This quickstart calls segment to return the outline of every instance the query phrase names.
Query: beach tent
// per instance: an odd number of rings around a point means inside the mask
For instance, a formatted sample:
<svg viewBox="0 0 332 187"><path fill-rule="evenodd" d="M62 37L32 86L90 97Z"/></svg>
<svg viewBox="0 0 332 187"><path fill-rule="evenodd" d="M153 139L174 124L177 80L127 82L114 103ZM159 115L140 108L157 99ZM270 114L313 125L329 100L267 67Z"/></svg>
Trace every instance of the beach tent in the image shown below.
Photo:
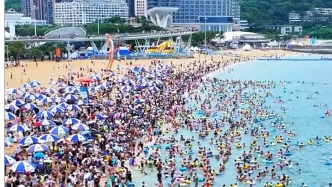
<svg viewBox="0 0 332 187"><path fill-rule="evenodd" d="M300 46L304 46L305 45L301 42L300 42L296 45Z"/></svg>
<svg viewBox="0 0 332 187"><path fill-rule="evenodd" d="M293 39L293 41L288 44L290 45L297 45L297 44Z"/></svg>
<svg viewBox="0 0 332 187"><path fill-rule="evenodd" d="M200 49L197 47L198 46L194 47L194 51L198 51Z"/></svg>
<svg viewBox="0 0 332 187"><path fill-rule="evenodd" d="M276 41L272 41L266 45L270 46L268 47L278 47L279 45L280 44Z"/></svg>
<svg viewBox="0 0 332 187"><path fill-rule="evenodd" d="M190 51L197 51L194 49L196 48L192 46L191 48L190 46Z"/></svg>
<svg viewBox="0 0 332 187"><path fill-rule="evenodd" d="M251 51L252 49L252 48L249 44L245 44L242 49L245 51Z"/></svg>

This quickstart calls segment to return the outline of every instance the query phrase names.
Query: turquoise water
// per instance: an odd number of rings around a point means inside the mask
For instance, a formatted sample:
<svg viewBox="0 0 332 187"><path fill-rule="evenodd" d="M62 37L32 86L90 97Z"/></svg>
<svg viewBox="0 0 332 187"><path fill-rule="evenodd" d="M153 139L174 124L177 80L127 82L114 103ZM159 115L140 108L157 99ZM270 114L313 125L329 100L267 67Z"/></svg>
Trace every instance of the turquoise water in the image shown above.
<svg viewBox="0 0 332 187"><path fill-rule="evenodd" d="M325 161L332 155L332 142L327 143L322 141L323 146L307 145L308 140L317 137L328 136L332 136L332 117L326 118L321 118L326 110L332 110L332 84L323 85L332 82L332 61L317 61L313 62L307 61L273 61L260 61L241 64L233 67L234 71L230 73L224 72L215 72L209 76L224 79L233 79L266 81L271 80L277 83L276 88L271 90L273 96L266 99L265 105L272 107L268 111L275 111L280 114L286 125L286 129L295 132L296 136L292 138L291 146L298 141L306 144L304 148L300 150L295 149L295 145L290 151L294 154L287 158L300 165L295 166L291 169L285 168L281 171L277 169L277 175L286 174L292 178L292 182L291 186L301 186L302 182L309 186L324 186L332 181L332 166L328 166L324 165ZM244 150L248 152L250 148L240 149L233 147L232 154L226 165L226 172L221 176L216 177L215 184L218 187L224 184L228 185L238 183L238 186L247 186L239 182L234 178L237 176L234 165L234 160L239 157ZM148 175L143 175L138 172L134 172L134 183L138 185L144 180L150 186L155 186L157 173L148 169ZM186 138L196 137L196 142L193 143L193 150L197 152L197 134L183 129L182 128L176 136L178 138L182 135ZM202 147L211 148L215 152L215 147L209 144L209 139L213 138L212 132L205 141L200 141ZM275 154L281 147L278 145L266 148L262 148L264 152L269 151ZM259 182L254 186L262 186L267 182L271 181L275 183L279 181L272 181L269 175ZM275 132L271 132L268 143L272 141L272 137L277 136L285 136L280 129ZM212 158L210 164L213 169L217 170L220 162ZM252 142L253 138L247 136L240 142L248 145ZM281 104L273 103L278 95L285 102ZM264 127L269 129L271 120L264 121ZM162 148L162 158L165 159L167 155L166 151ZM176 157L177 166L180 167L181 157ZM327 104L327 106L319 107L312 106L321 103ZM279 109L282 106L288 109L285 114ZM261 168L272 166L261 162ZM280 84L279 81L290 81L291 83ZM165 186L170 179L163 179ZM320 58L320 56L310 56L309 58ZM201 171L197 170L198 175L202 176ZM307 99L305 98L312 95L313 99ZM304 84L301 82L310 82L310 84ZM258 141L261 146L263 141ZM320 94L314 94L317 90ZM188 104L194 106L193 102ZM302 172L297 171L302 168ZM253 176L257 175L256 171ZM172 135L171 133L165 136ZM194 184L189 185L194 187Z"/></svg>

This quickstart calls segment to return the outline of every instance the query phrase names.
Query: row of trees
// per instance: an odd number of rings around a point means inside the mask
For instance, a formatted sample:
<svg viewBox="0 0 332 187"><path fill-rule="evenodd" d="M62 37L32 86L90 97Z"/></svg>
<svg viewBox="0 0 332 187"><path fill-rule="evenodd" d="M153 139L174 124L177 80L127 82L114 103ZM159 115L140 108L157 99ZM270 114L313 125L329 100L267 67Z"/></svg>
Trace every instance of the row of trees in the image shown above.
<svg viewBox="0 0 332 187"><path fill-rule="evenodd" d="M39 58L46 55L50 58L52 58L50 54L54 53L56 48L60 48L61 53L67 53L66 44L62 43L54 44L56 43L46 43L42 45L38 46L28 46L24 43L20 42L15 42L13 43L8 44L8 53L10 57L11 55L14 59L19 58ZM205 32L198 32L192 35L192 44L193 46L197 46L201 45L205 43ZM206 34L206 40L208 44L214 37L215 39L216 34L220 34L222 37L222 33L215 32L211 31L207 31ZM182 38L184 42L187 42L190 36L186 36ZM131 41L127 41L133 46L135 46L135 43ZM158 40L151 40L151 42L155 42ZM90 45L88 42L86 48ZM7 53L7 47L5 53L6 55ZM96 44L98 43L97 41Z"/></svg>

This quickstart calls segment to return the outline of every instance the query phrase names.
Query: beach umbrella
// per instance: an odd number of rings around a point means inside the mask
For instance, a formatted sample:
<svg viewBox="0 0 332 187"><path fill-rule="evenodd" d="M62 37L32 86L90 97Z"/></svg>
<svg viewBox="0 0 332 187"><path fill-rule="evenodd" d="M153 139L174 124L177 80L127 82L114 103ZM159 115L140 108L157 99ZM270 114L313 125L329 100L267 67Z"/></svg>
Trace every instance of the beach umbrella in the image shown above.
<svg viewBox="0 0 332 187"><path fill-rule="evenodd" d="M144 82L146 83L142 83L141 86L146 87L148 87L152 85L148 82Z"/></svg>
<svg viewBox="0 0 332 187"><path fill-rule="evenodd" d="M114 77L112 76L116 76L118 75L114 72L112 72L108 75L110 76Z"/></svg>
<svg viewBox="0 0 332 187"><path fill-rule="evenodd" d="M122 78L120 78L115 81L118 83L124 83L126 81Z"/></svg>
<svg viewBox="0 0 332 187"><path fill-rule="evenodd" d="M133 81L131 80L126 80L125 83L128 84L133 84Z"/></svg>
<svg viewBox="0 0 332 187"><path fill-rule="evenodd" d="M77 100L77 98L73 95L69 94L65 96L65 99L68 100Z"/></svg>
<svg viewBox="0 0 332 187"><path fill-rule="evenodd" d="M60 103L67 102L65 101L67 100L62 97L55 97L57 98L53 98L53 101L56 103Z"/></svg>
<svg viewBox="0 0 332 187"><path fill-rule="evenodd" d="M68 125L79 123L82 122L78 119L74 118L70 118L66 119L63 123L63 124Z"/></svg>
<svg viewBox="0 0 332 187"><path fill-rule="evenodd" d="M99 88L101 87L97 86L95 87L93 87L89 88L89 92L95 92L99 91Z"/></svg>
<svg viewBox="0 0 332 187"><path fill-rule="evenodd" d="M79 100L74 103L79 106L83 105L87 105L88 104L87 101L81 100Z"/></svg>
<svg viewBox="0 0 332 187"><path fill-rule="evenodd" d="M81 123L78 123L73 125L70 127L74 130L84 131L89 129L90 128L86 125Z"/></svg>
<svg viewBox="0 0 332 187"><path fill-rule="evenodd" d="M34 172L36 167L36 165L27 161L19 161L15 162L11 167L11 170L16 173L17 173Z"/></svg>
<svg viewBox="0 0 332 187"><path fill-rule="evenodd" d="M139 79L138 78L137 83L141 83L140 84L148 82L146 79Z"/></svg>
<svg viewBox="0 0 332 187"><path fill-rule="evenodd" d="M5 155L5 165L10 165L15 163L16 161L13 157Z"/></svg>
<svg viewBox="0 0 332 187"><path fill-rule="evenodd" d="M25 92L20 96L23 98L25 98L31 95L36 95L33 93L29 92Z"/></svg>
<svg viewBox="0 0 332 187"><path fill-rule="evenodd" d="M74 87L66 87L63 91L66 93L78 93L78 89Z"/></svg>
<svg viewBox="0 0 332 187"><path fill-rule="evenodd" d="M47 97L43 99L40 101L43 103L53 103L53 100L51 98Z"/></svg>
<svg viewBox="0 0 332 187"><path fill-rule="evenodd" d="M47 97L48 96L46 96L42 94L37 94L36 97L38 100L41 100Z"/></svg>
<svg viewBox="0 0 332 187"><path fill-rule="evenodd" d="M29 103L26 104L22 106L28 110L32 110L31 109L37 108L37 106L33 104Z"/></svg>
<svg viewBox="0 0 332 187"><path fill-rule="evenodd" d="M69 131L69 129L65 127L61 126L59 126L52 128L49 132L50 134L57 135L64 135L68 133Z"/></svg>
<svg viewBox="0 0 332 187"><path fill-rule="evenodd" d="M17 106L21 106L25 104L25 102L19 99L17 99L11 102L11 103Z"/></svg>
<svg viewBox="0 0 332 187"><path fill-rule="evenodd" d="M35 81L32 81L29 83L31 87L36 87L42 85L40 83L34 80Z"/></svg>
<svg viewBox="0 0 332 187"><path fill-rule="evenodd" d="M139 99L137 99L133 102L138 103L142 103L146 101L143 99L137 98Z"/></svg>
<svg viewBox="0 0 332 187"><path fill-rule="evenodd" d="M47 145L41 144L35 144L33 145L32 145L25 150L28 152L42 152L49 151L49 147Z"/></svg>
<svg viewBox="0 0 332 187"><path fill-rule="evenodd" d="M10 131L13 132L21 131L25 131L25 128L21 125L16 124L11 126L7 129Z"/></svg>
<svg viewBox="0 0 332 187"><path fill-rule="evenodd" d="M33 144L38 142L38 139L36 137L28 136L23 138L18 142L18 143L22 145L28 145Z"/></svg>
<svg viewBox="0 0 332 187"><path fill-rule="evenodd" d="M59 104L61 105L57 105L63 108L63 109L67 109L65 108L70 104L64 103Z"/></svg>
<svg viewBox="0 0 332 187"><path fill-rule="evenodd" d="M23 99L30 100L36 100L37 97L34 95L30 95L28 96Z"/></svg>
<svg viewBox="0 0 332 187"><path fill-rule="evenodd" d="M53 121L49 120L45 120L47 119L44 120L39 122L43 125L46 126L52 126L56 125Z"/></svg>
<svg viewBox="0 0 332 187"><path fill-rule="evenodd" d="M5 112L5 120L11 120L16 119L16 115L12 113L8 112Z"/></svg>
<svg viewBox="0 0 332 187"><path fill-rule="evenodd" d="M45 117L49 118L54 116L51 112L47 111L42 111L44 112L39 112L37 116L40 117Z"/></svg>
<svg viewBox="0 0 332 187"><path fill-rule="evenodd" d="M45 134L43 135L38 138L40 141L49 142L55 142L59 140L59 138L51 134Z"/></svg>
<svg viewBox="0 0 332 187"><path fill-rule="evenodd" d="M96 116L99 120L103 120L104 119L109 117L104 115L98 114Z"/></svg>
<svg viewBox="0 0 332 187"><path fill-rule="evenodd" d="M23 84L21 87L24 88L32 88L32 86L28 83Z"/></svg>
<svg viewBox="0 0 332 187"><path fill-rule="evenodd" d="M83 142L87 139L82 135L78 134L73 134L75 135L71 135L71 136L67 138L67 140L72 142L76 142L81 141L79 142Z"/></svg>
<svg viewBox="0 0 332 187"><path fill-rule="evenodd" d="M155 87L150 87L149 90L154 91L158 91L159 89L160 88L153 86Z"/></svg>
<svg viewBox="0 0 332 187"><path fill-rule="evenodd" d="M56 91L55 89L51 87L52 88L48 88L44 91L47 93L57 93L57 89Z"/></svg>
<svg viewBox="0 0 332 187"><path fill-rule="evenodd" d="M10 142L6 141L5 142L5 147L8 147L12 144Z"/></svg>
<svg viewBox="0 0 332 187"><path fill-rule="evenodd" d="M61 113L65 112L65 109L63 107L59 106L54 106L50 108L49 107L48 111L54 113Z"/></svg>
<svg viewBox="0 0 332 187"><path fill-rule="evenodd" d="M79 106L70 104L71 105L69 105L65 108L68 110L78 110L81 108Z"/></svg>
<svg viewBox="0 0 332 187"><path fill-rule="evenodd" d="M100 87L104 89L109 88L112 86L110 84L106 82L102 82L100 85Z"/></svg>
<svg viewBox="0 0 332 187"><path fill-rule="evenodd" d="M96 75L92 75L91 74L90 79L98 81L101 79Z"/></svg>
<svg viewBox="0 0 332 187"><path fill-rule="evenodd" d="M113 104L115 103L111 100L110 100L105 103L105 104L109 106L115 105Z"/></svg>
<svg viewBox="0 0 332 187"><path fill-rule="evenodd" d="M155 76L151 74L149 74L144 77L146 78L154 78Z"/></svg>
<svg viewBox="0 0 332 187"><path fill-rule="evenodd" d="M15 105L11 103L6 105L5 106L5 110L18 110L19 108Z"/></svg>
<svg viewBox="0 0 332 187"><path fill-rule="evenodd" d="M58 87L67 87L68 85L64 83L59 83L55 85Z"/></svg>
<svg viewBox="0 0 332 187"><path fill-rule="evenodd" d="M131 86L124 86L120 89L123 91L130 91L131 90Z"/></svg>
<svg viewBox="0 0 332 187"><path fill-rule="evenodd" d="M20 93L20 91L18 89L14 88L9 88L8 90L7 88L7 93L12 95L15 94Z"/></svg>

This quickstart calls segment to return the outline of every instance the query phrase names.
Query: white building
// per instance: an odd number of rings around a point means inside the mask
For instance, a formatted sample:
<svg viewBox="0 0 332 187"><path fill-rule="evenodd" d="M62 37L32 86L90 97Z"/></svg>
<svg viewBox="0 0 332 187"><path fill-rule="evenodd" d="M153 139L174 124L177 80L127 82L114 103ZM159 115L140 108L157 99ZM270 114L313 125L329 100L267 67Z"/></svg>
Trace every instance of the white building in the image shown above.
<svg viewBox="0 0 332 187"><path fill-rule="evenodd" d="M34 25L39 26L46 25L46 21L44 20L35 20L30 17L23 17L23 15L24 14L15 12L12 8L5 13L5 24L4 26L9 28L9 33L11 37L15 37L16 36L15 27L17 25Z"/></svg>
<svg viewBox="0 0 332 187"><path fill-rule="evenodd" d="M140 17L144 16L147 17L147 0L135 0L135 16Z"/></svg>
<svg viewBox="0 0 332 187"><path fill-rule="evenodd" d="M240 24L240 30L245 30L250 28L249 23L247 20L240 20L239 26Z"/></svg>
<svg viewBox="0 0 332 187"><path fill-rule="evenodd" d="M150 19L154 24L159 26L163 28L168 27L172 24L173 20L172 21L172 16L171 14L177 11L178 11L179 8L175 7L154 7L156 8L149 9L147 12L147 13L150 17Z"/></svg>
<svg viewBox="0 0 332 187"><path fill-rule="evenodd" d="M54 19L54 24L65 25L70 25L75 26L82 25L95 22L98 20L100 20L117 16L127 20L129 19L129 8L125 1L126 0L75 0L72 2L68 2L54 3L53 9Z"/></svg>

